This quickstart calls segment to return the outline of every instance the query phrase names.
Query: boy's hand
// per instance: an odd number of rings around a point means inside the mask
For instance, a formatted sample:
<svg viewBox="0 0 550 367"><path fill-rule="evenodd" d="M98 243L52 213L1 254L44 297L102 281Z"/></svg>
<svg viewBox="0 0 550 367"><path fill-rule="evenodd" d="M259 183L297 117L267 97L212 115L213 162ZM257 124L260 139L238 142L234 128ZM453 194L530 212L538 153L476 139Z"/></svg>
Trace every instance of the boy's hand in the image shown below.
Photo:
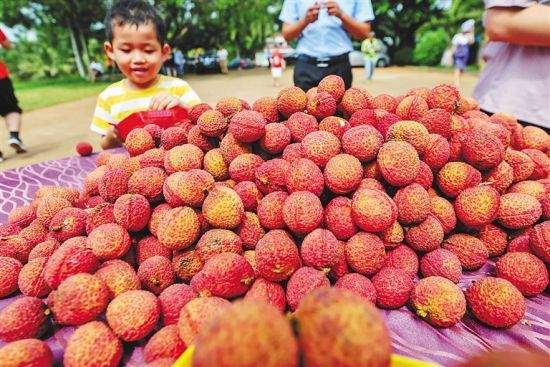
<svg viewBox="0 0 550 367"><path fill-rule="evenodd" d="M152 98L149 106L149 110L164 110L172 108L178 106L184 106L180 98L172 94L167 93L163 92L156 95Z"/></svg>
<svg viewBox="0 0 550 367"><path fill-rule="evenodd" d="M108 149L118 147L122 145L122 141L116 127L112 126L107 132L105 136L101 139L101 145L102 149Z"/></svg>

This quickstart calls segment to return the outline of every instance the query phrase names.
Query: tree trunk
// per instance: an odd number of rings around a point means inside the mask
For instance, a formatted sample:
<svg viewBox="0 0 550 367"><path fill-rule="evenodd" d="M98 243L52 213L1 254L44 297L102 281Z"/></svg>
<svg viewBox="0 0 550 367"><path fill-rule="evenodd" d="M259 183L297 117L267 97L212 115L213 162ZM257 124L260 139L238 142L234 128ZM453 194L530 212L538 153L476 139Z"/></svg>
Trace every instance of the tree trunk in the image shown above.
<svg viewBox="0 0 550 367"><path fill-rule="evenodd" d="M88 49L87 47L87 43L83 33L79 30L78 33L79 33L79 37L81 49L82 50L83 62L86 67L89 66L90 60Z"/></svg>
<svg viewBox="0 0 550 367"><path fill-rule="evenodd" d="M79 74L82 78L86 78L86 74L82 61L76 38L75 33L73 28L69 26L69 30L71 45L72 48L76 66Z"/></svg>

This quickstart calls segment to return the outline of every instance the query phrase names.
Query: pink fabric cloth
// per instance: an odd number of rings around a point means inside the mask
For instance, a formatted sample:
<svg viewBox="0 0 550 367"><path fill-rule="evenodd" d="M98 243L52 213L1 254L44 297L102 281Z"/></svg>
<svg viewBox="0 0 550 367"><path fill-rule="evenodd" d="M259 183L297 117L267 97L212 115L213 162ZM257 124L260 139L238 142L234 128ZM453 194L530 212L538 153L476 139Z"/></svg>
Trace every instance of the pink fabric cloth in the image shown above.
<svg viewBox="0 0 550 367"><path fill-rule="evenodd" d="M483 53L487 63L481 73L473 95L483 109L492 113L503 112L514 114L518 119L550 129L550 47L539 47L514 45L503 42L489 42L484 48ZM485 0L486 9L497 7L528 7L544 1L514 0Z"/></svg>
<svg viewBox="0 0 550 367"><path fill-rule="evenodd" d="M526 300L526 312L522 321L513 327L506 329L496 329L485 326L468 315L458 324L451 328L441 329L435 328L420 319L406 307L395 310L381 310L391 332L392 344L395 353L437 363L446 367L452 367L473 353L481 350L509 346L518 346L537 349L550 355L550 298L547 293ZM14 207L29 203L40 186L49 185L60 185L80 188L85 175L95 168L95 155L88 157L71 157L37 164L0 172L0 223L5 223L9 213ZM74 327L56 327L54 331L45 336L48 344L52 350L57 364L61 365L64 349L68 339L74 331ZM144 341L126 346L122 366L137 367L144 365L143 354ZM461 289L466 289L474 280L494 273L494 264L491 260L479 271L465 273L459 284ZM0 311L21 295L15 294L8 298L0 300ZM6 344L0 341L0 347ZM121 148L118 153L124 152Z"/></svg>

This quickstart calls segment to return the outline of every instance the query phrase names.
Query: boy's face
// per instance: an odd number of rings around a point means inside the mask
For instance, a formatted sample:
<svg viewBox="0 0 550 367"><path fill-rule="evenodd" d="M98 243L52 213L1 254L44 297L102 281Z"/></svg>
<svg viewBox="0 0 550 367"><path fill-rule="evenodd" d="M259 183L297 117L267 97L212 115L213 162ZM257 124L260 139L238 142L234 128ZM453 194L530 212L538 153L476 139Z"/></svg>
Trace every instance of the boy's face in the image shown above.
<svg viewBox="0 0 550 367"><path fill-rule="evenodd" d="M154 25L151 23L137 25L125 24L121 26L116 24L113 25L113 38L112 42L105 42L104 47L107 56L116 63L121 71L134 86L142 88L150 87L157 79L157 76L162 65L168 58L170 54L170 46L167 44L161 45L158 39Z"/></svg>

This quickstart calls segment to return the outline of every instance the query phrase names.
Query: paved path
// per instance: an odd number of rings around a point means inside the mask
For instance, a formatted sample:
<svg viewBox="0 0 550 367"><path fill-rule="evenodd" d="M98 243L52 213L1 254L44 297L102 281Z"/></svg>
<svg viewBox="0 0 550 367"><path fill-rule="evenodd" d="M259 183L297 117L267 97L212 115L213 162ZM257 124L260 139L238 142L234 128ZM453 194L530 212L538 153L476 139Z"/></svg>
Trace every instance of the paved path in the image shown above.
<svg viewBox="0 0 550 367"><path fill-rule="evenodd" d="M52 159L73 155L76 142L83 140L89 141L99 149L99 137L88 129L96 100L95 96L77 101L64 103L24 114L24 128L22 136L29 149L29 153L16 156L6 144L5 130L1 141L0 148L4 153L6 161L0 164L0 170L11 168ZM187 79L204 101L214 105L218 99L224 96L234 96L245 99L251 103L258 98L264 96L275 96L282 87L272 87L270 73L264 69L242 71L233 71L228 75L191 75ZM445 71L428 71L416 68L404 68L393 67L382 69L377 69L373 81L368 82L363 79L363 69L354 68L354 85L366 88L375 95L383 92L398 95L413 87L424 86L430 87L439 83L452 83L452 73ZM476 80L476 75L466 75L464 79L464 94L470 95ZM292 86L292 69L287 69L283 75L282 86Z"/></svg>

